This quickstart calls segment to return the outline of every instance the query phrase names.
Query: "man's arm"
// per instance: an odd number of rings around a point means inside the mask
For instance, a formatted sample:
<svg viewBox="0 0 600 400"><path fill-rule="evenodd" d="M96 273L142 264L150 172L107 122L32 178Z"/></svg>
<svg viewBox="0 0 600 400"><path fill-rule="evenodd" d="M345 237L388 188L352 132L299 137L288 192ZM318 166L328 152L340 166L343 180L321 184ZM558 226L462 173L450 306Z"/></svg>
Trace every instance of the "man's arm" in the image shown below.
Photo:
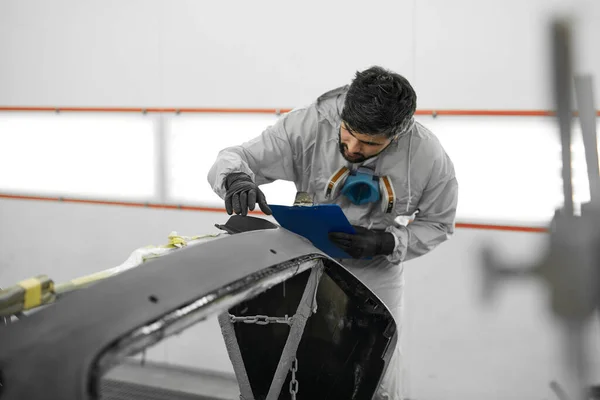
<svg viewBox="0 0 600 400"><path fill-rule="evenodd" d="M435 161L429 181L422 195L418 205L419 211L416 215L414 220L406 226L396 223L386 230L394 235L396 240L396 246L393 253L387 257L393 262L407 261L428 253L441 243L449 239L454 234L455 220L458 198L458 184L451 161L444 151L440 148L441 154Z"/></svg>
<svg viewBox="0 0 600 400"><path fill-rule="evenodd" d="M207 176L210 185L215 193L224 199L226 194L225 179L230 173L246 173L258 185L269 183L279 179L291 181L295 181L296 177L294 165L294 151L288 131L293 121L299 117L295 114L303 111L292 111L279 119L274 125L269 127L259 136L249 141L239 145L226 148L220 151Z"/></svg>

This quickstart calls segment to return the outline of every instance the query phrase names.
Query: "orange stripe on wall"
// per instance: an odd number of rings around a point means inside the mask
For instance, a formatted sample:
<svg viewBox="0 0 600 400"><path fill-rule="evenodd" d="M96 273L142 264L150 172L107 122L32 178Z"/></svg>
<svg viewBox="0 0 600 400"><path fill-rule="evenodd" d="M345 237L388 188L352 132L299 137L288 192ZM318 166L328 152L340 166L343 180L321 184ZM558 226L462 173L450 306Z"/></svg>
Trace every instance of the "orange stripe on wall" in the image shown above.
<svg viewBox="0 0 600 400"><path fill-rule="evenodd" d="M140 108L118 107L109 107L105 108L101 107L19 107L1 106L0 111L25 112L37 111L52 112L101 112L116 113L120 112L127 113L211 113L260 113L275 114L288 112L292 109L245 108Z"/></svg>
<svg viewBox="0 0 600 400"><path fill-rule="evenodd" d="M540 110L417 110L415 114L418 115L429 115L438 116L442 115L451 116L552 116L556 114L552 111Z"/></svg>
<svg viewBox="0 0 600 400"><path fill-rule="evenodd" d="M128 202L80 199L61 197L55 197L33 196L22 195L0 194L0 198L19 200L25 200L46 201L72 203L103 205L164 209L195 211L214 212L224 213L227 211L223 208L213 207L189 206L169 204L151 203ZM456 228L487 230L540 233L547 233L549 229L540 227L510 226L506 225L484 224L462 223L456 223ZM249 215L265 215L260 211L249 211Z"/></svg>
<svg viewBox="0 0 600 400"><path fill-rule="evenodd" d="M120 112L127 113L228 113L252 113L277 114L289 112L292 109L252 108L150 108L110 107L26 107L0 106L0 111L26 112L31 111L64 112L111 112L116 113ZM424 109L416 111L416 115L449 116L554 116L556 112L547 110L444 110ZM597 111L597 115L600 116L600 111ZM577 115L576 111L573 115Z"/></svg>
<svg viewBox="0 0 600 400"><path fill-rule="evenodd" d="M541 227L512 226L498 225L481 224L465 223L456 223L456 228L471 229L496 230L503 231L521 232L542 233L548 233L548 229Z"/></svg>
<svg viewBox="0 0 600 400"><path fill-rule="evenodd" d="M54 202L75 203L101 205L121 206L132 207L183 210L200 211L219 212L225 212L225 208L176 205L169 204L155 203L127 202L99 200L81 199L62 197L52 197L36 196L20 195L0 194L0 198L8 199L23 200L49 201ZM261 214L263 213L255 211L251 214Z"/></svg>

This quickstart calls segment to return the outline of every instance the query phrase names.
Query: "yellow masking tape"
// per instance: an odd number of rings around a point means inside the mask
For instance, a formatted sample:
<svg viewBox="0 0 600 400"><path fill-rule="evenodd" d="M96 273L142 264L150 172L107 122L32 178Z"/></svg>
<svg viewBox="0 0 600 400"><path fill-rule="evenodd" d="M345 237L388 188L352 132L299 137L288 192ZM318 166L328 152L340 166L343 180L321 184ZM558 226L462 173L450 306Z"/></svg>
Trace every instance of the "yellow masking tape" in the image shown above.
<svg viewBox="0 0 600 400"><path fill-rule="evenodd" d="M25 289L24 302L24 309L27 310L36 307L40 305L42 300L42 282L38 279L34 278L30 278L22 281L17 284Z"/></svg>
<svg viewBox="0 0 600 400"><path fill-rule="evenodd" d="M90 275L77 278L74 279L70 281L73 285L78 286L88 285L89 284L106 278L110 276L112 276L111 275L110 271L101 271Z"/></svg>
<svg viewBox="0 0 600 400"><path fill-rule="evenodd" d="M169 236L169 245L167 246L174 247L172 246L181 247L187 246L187 241L181 236L175 235L171 235L173 236Z"/></svg>

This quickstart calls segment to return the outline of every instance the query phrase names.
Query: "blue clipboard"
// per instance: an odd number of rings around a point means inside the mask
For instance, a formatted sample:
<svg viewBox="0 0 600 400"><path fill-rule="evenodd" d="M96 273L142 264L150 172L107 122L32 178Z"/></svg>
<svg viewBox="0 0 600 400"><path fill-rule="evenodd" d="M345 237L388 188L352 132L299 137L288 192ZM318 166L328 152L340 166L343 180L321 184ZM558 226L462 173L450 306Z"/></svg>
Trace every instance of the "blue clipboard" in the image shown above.
<svg viewBox="0 0 600 400"><path fill-rule="evenodd" d="M353 227L348 220L339 205L335 204L322 204L324 205L306 206L292 206L270 205L274 219L284 228L290 231L306 238L312 242L314 246L333 258L352 258L328 239L328 232L341 232L353 234L356 233Z"/></svg>

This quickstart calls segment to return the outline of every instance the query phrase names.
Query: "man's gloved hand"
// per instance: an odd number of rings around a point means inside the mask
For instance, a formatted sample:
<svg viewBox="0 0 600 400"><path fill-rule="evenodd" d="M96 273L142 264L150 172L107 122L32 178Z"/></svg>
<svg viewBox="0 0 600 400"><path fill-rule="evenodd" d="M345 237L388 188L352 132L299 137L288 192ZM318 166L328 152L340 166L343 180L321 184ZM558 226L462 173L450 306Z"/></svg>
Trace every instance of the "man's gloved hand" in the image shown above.
<svg viewBox="0 0 600 400"><path fill-rule="evenodd" d="M248 209L253 211L257 202L261 210L267 215L271 215L272 211L267 204L266 199L263 193L247 174L243 173L232 173L226 176L225 183L226 192L225 199L225 205L227 213L231 216L234 211L237 214L247 215Z"/></svg>
<svg viewBox="0 0 600 400"><path fill-rule="evenodd" d="M351 256L356 259L381 255L388 255L392 253L395 247L395 240L393 234L388 232L377 230L371 230L358 226L353 226L357 234L350 234L339 232L333 232L329 233L329 239L340 248Z"/></svg>

